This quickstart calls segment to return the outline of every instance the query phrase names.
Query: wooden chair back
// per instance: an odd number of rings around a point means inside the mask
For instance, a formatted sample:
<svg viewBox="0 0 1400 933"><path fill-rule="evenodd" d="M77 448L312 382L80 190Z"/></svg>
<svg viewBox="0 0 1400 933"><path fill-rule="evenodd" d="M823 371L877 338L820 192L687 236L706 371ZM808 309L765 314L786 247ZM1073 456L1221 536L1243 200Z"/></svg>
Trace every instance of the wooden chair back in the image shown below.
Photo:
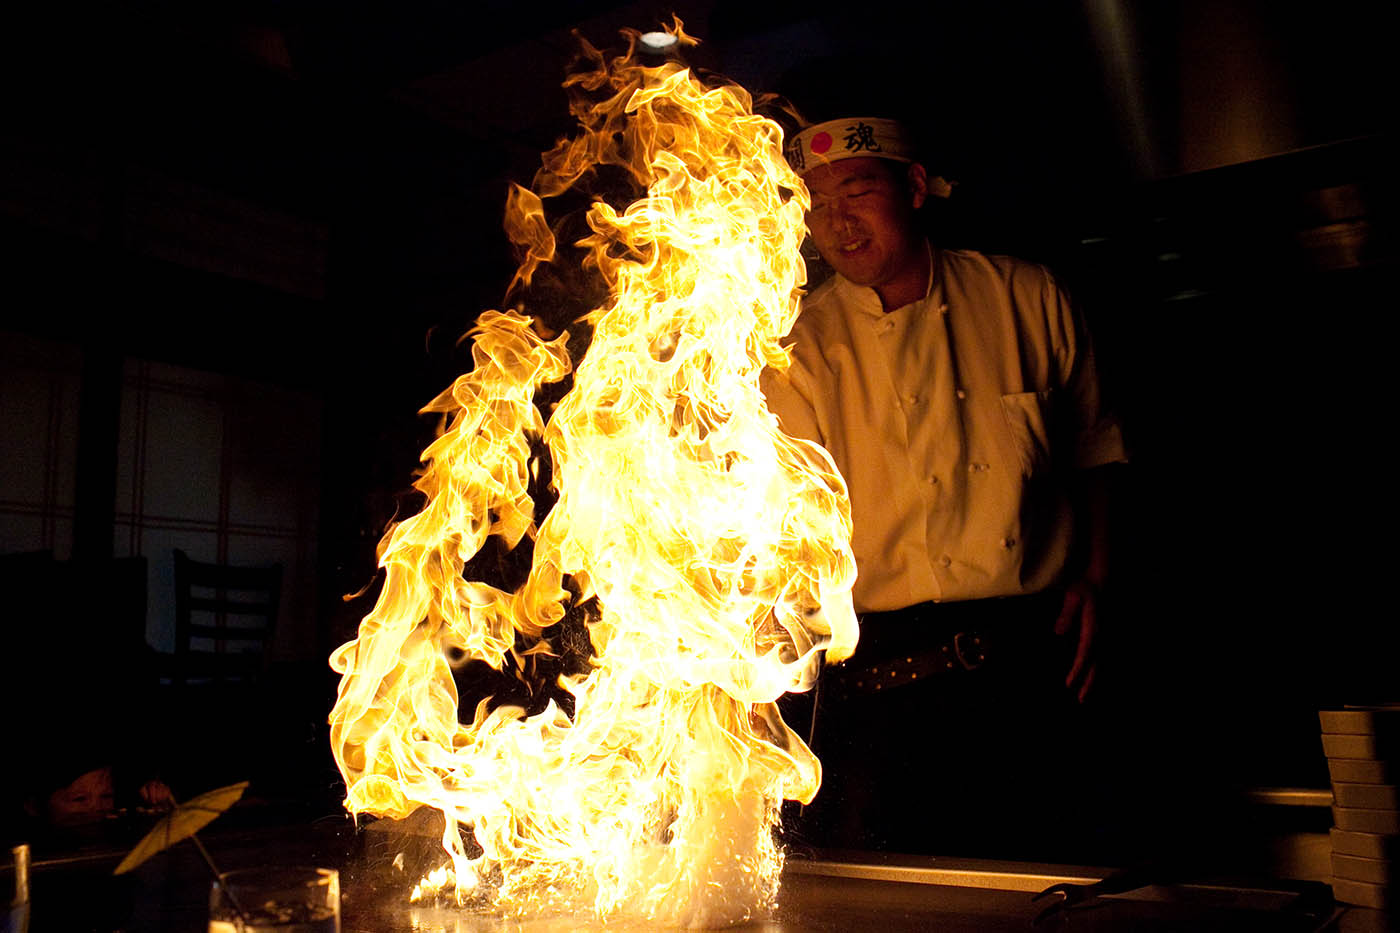
<svg viewBox="0 0 1400 933"><path fill-rule="evenodd" d="M176 596L176 632L174 679L177 684L208 683L249 683L260 678L276 624L282 584L282 567L238 567L192 560L180 549L174 551L174 573Z"/></svg>

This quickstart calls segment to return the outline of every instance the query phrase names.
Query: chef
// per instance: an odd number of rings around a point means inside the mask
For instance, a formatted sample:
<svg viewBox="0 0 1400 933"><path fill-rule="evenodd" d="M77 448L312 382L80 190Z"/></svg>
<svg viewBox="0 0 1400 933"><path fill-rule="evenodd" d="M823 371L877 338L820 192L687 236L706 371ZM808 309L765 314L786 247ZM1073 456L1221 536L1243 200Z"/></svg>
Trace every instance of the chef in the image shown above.
<svg viewBox="0 0 1400 933"><path fill-rule="evenodd" d="M1087 699L1095 681L1101 598L1108 581L1108 466L1126 460L1120 427L1102 403L1089 333L1053 274L1040 264L932 246L920 227L919 208L948 189L921 164L901 123L867 115L809 125L791 137L785 152L811 193L810 240L836 274L806 297L791 336L792 367L765 375L765 393L784 430L827 447L849 486L858 574L853 597L862 622L857 655L825 677L817 751L828 763L828 804L841 812L825 824L839 843L886 846L946 829L951 845L956 807L936 807L927 820L909 814L939 793L993 795L985 806L1005 806L1004 796L1045 777L1022 755L1002 756L1007 743L1025 744L1002 720L1034 718L1031 728L1060 728L1040 715ZM962 783L931 781L912 763L950 757L983 761Z"/></svg>

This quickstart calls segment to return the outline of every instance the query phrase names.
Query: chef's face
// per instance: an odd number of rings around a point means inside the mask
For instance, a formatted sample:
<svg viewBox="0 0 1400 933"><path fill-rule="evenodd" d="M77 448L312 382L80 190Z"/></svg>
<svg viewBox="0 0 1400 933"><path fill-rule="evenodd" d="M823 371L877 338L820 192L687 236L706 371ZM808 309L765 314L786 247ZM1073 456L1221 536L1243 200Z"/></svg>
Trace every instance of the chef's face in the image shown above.
<svg viewBox="0 0 1400 933"><path fill-rule="evenodd" d="M922 166L906 166L879 158L853 158L819 166L803 177L812 197L812 207L806 218L814 243L825 261L854 284L880 289L916 265L922 268L921 244L913 214L927 196Z"/></svg>

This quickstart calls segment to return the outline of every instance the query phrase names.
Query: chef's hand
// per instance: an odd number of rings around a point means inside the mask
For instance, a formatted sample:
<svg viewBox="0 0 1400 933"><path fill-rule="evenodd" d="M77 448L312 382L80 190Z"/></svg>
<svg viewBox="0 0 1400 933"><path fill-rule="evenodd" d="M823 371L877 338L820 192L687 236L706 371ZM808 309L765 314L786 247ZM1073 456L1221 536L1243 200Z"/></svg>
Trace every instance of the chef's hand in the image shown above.
<svg viewBox="0 0 1400 933"><path fill-rule="evenodd" d="M1088 580L1080 580L1066 588L1061 611L1053 628L1058 636L1076 635L1077 641L1075 656L1065 681L1066 687L1075 693L1080 704L1085 701L1093 685L1096 673L1095 645L1098 625L1099 587Z"/></svg>

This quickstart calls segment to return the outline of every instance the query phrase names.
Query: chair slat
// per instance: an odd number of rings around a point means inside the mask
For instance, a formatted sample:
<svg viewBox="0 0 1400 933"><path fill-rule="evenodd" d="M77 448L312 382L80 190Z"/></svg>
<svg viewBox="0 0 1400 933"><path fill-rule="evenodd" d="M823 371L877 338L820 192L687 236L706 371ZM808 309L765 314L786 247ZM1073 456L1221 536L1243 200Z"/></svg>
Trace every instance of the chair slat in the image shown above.
<svg viewBox="0 0 1400 933"><path fill-rule="evenodd" d="M266 640L268 629L264 626L244 628L236 627L223 627L208 625L192 624L189 629L189 640L200 638L213 640L236 641L251 641L260 643Z"/></svg>
<svg viewBox="0 0 1400 933"><path fill-rule="evenodd" d="M275 607L268 601L251 601L228 599L220 599L205 597L189 597L188 606L191 612L220 612L230 615L270 615L275 611Z"/></svg>

